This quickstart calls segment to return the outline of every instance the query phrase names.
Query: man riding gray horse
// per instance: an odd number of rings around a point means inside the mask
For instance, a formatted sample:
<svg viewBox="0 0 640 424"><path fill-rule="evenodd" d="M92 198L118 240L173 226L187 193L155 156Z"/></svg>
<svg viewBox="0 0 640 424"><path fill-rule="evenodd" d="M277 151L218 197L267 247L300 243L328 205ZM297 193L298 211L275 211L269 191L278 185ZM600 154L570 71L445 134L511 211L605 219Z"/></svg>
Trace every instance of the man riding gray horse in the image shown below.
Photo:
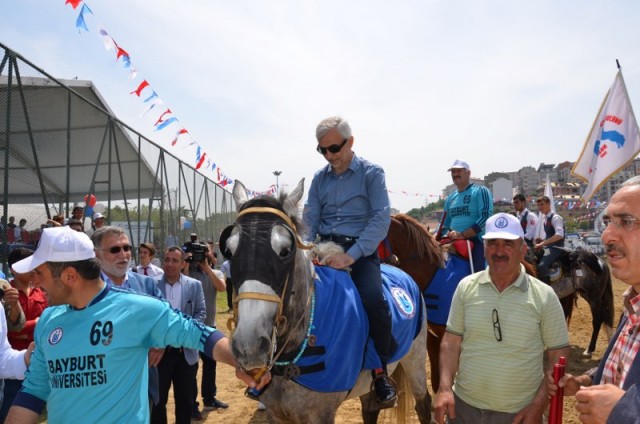
<svg viewBox="0 0 640 424"><path fill-rule="evenodd" d="M374 370L376 398L382 404L390 404L396 399L396 392L387 374L386 365L395 348L395 343L391 334L391 317L388 305L383 296L379 257L376 250L380 242L386 237L390 222L390 206L383 169L355 155L352 149L354 141L348 122L340 117L331 117L320 122L316 128L317 150L330 163L315 173L309 192L308 199L305 205L303 219L308 229L307 240L312 242L317 236L323 241L332 241L342 246L346 252L328 259L327 266L338 269L351 268L351 276L363 302L370 324L370 334L382 363L382 368Z"/></svg>

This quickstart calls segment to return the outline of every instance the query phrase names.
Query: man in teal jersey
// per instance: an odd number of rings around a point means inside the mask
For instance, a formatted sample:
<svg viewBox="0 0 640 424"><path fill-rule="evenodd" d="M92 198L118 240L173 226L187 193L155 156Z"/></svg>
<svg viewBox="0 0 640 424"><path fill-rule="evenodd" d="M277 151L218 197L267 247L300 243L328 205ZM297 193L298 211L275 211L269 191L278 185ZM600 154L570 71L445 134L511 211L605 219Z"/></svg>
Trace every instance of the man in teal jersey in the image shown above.
<svg viewBox="0 0 640 424"><path fill-rule="evenodd" d="M149 423L149 411L147 393L148 371L148 351L150 347L169 346L199 349L218 361L237 366L229 341L224 335L191 319L172 309L169 303L149 296L135 294L104 282L100 277L100 264L96 261L93 244L86 234L76 232L67 227L44 229L37 251L32 256L14 264L14 270L22 273L35 270L34 282L39 283L46 292L50 307L45 310L37 325L34 336L36 347L21 391L17 396L5 423L14 424L37 423L39 416L46 403L49 422L64 423L96 422L105 423ZM270 379L269 372L257 382L245 372L237 368L236 376L252 387L262 388Z"/></svg>
<svg viewBox="0 0 640 424"><path fill-rule="evenodd" d="M548 404L543 379L543 352L546 351L549 368L556 364L560 356L568 357L568 333L561 306L554 292L549 286L526 274L521 262L527 249L521 224L512 214L499 213L489 218L485 236L485 253L489 268L464 278L456 288L440 353L440 383L435 403L436 421L443 424L445 415L457 424L480 423L504 424L511 423L542 423L542 415Z"/></svg>
<svg viewBox="0 0 640 424"><path fill-rule="evenodd" d="M457 186L457 191L449 195L445 201L444 210L446 216L443 225L443 235L453 240L460 239L466 239L471 241L473 245L471 255L474 272L485 269L485 262L483 244L481 238L485 230L486 221L493 212L493 201L491 193L487 188L470 182L470 167L468 163L457 159L448 170L451 174L453 183Z"/></svg>

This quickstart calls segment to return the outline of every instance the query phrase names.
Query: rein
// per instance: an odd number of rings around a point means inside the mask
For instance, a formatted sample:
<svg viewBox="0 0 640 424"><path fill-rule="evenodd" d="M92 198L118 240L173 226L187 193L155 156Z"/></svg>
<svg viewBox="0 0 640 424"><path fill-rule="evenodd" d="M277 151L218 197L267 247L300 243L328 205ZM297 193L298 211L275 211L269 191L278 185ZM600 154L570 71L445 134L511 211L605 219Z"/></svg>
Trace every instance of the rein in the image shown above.
<svg viewBox="0 0 640 424"><path fill-rule="evenodd" d="M238 318L239 314L238 309L238 301L245 299L250 299L275 303L279 304L272 328L271 344L274 348L271 349L271 357L269 363L265 369L259 371L258 375L262 375L265 371L270 371L274 365L284 365L276 361L283 354L285 349L291 340L291 332L287 337L279 350L276 351L278 333L284 333L286 330L287 320L283 313L284 305L284 300L289 283L289 279L293 271L294 265L287 275L281 295L277 295L255 292L245 292L237 294L233 302L233 318L229 320L228 327L231 327L231 320L233 320L233 324L237 325ZM309 250L314 247L314 243L306 243L302 241L295 225L289 216L279 209L268 207L251 207L241 211L238 215L236 221L243 216L251 213L268 214L276 215L284 221L289 227L296 241L296 247L305 250ZM304 341L295 359L291 362L295 363L302 355L307 347L309 335L312 325L312 321L310 321ZM314 298L314 287L312 278L312 285L307 300L306 310ZM306 317L303 313L294 328L301 325Z"/></svg>

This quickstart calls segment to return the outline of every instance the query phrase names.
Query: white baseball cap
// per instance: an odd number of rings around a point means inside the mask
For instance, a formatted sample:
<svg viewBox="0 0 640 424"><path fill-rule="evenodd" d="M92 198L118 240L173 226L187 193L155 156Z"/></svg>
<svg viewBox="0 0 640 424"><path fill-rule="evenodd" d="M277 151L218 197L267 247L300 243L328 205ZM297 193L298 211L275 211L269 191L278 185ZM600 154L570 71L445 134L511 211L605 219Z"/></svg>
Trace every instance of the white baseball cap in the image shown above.
<svg viewBox="0 0 640 424"><path fill-rule="evenodd" d="M94 221L98 219L104 219L104 215L103 215L100 213L96 213L93 215L93 219Z"/></svg>
<svg viewBox="0 0 640 424"><path fill-rule="evenodd" d="M94 246L89 237L84 233L76 231L67 226L46 228L43 231L37 248L34 254L24 259L13 264L12 268L18 273L26 273L31 271L46 262L71 262L95 258Z"/></svg>
<svg viewBox="0 0 640 424"><path fill-rule="evenodd" d="M447 171L449 172L450 171L453 169L463 169L470 170L470 167L468 163L464 161L456 159Z"/></svg>
<svg viewBox="0 0 640 424"><path fill-rule="evenodd" d="M521 223L519 221L515 216L505 213L497 213L489 218L486 223L486 232L482 239L500 239L515 240L519 238L524 238L524 234Z"/></svg>

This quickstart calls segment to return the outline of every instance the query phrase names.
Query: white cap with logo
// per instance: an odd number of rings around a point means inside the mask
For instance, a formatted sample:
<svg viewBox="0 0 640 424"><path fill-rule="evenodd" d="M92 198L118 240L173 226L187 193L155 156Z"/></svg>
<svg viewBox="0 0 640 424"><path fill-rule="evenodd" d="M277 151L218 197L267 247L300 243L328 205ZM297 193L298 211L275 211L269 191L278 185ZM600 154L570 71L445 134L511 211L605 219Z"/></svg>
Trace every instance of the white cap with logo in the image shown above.
<svg viewBox="0 0 640 424"><path fill-rule="evenodd" d="M24 259L13 264L12 268L19 273L26 273L31 271L46 262L71 262L95 258L94 246L89 237L84 233L76 231L67 226L48 228L43 230L38 246L34 254Z"/></svg>
<svg viewBox="0 0 640 424"><path fill-rule="evenodd" d="M468 163L464 161L456 159L447 171L448 172L452 170L453 169L463 169L470 170L470 167Z"/></svg>
<svg viewBox="0 0 640 424"><path fill-rule="evenodd" d="M515 240L519 238L524 238L524 234L521 223L515 216L505 213L497 213L489 218L486 223L486 232L482 239L500 239Z"/></svg>

